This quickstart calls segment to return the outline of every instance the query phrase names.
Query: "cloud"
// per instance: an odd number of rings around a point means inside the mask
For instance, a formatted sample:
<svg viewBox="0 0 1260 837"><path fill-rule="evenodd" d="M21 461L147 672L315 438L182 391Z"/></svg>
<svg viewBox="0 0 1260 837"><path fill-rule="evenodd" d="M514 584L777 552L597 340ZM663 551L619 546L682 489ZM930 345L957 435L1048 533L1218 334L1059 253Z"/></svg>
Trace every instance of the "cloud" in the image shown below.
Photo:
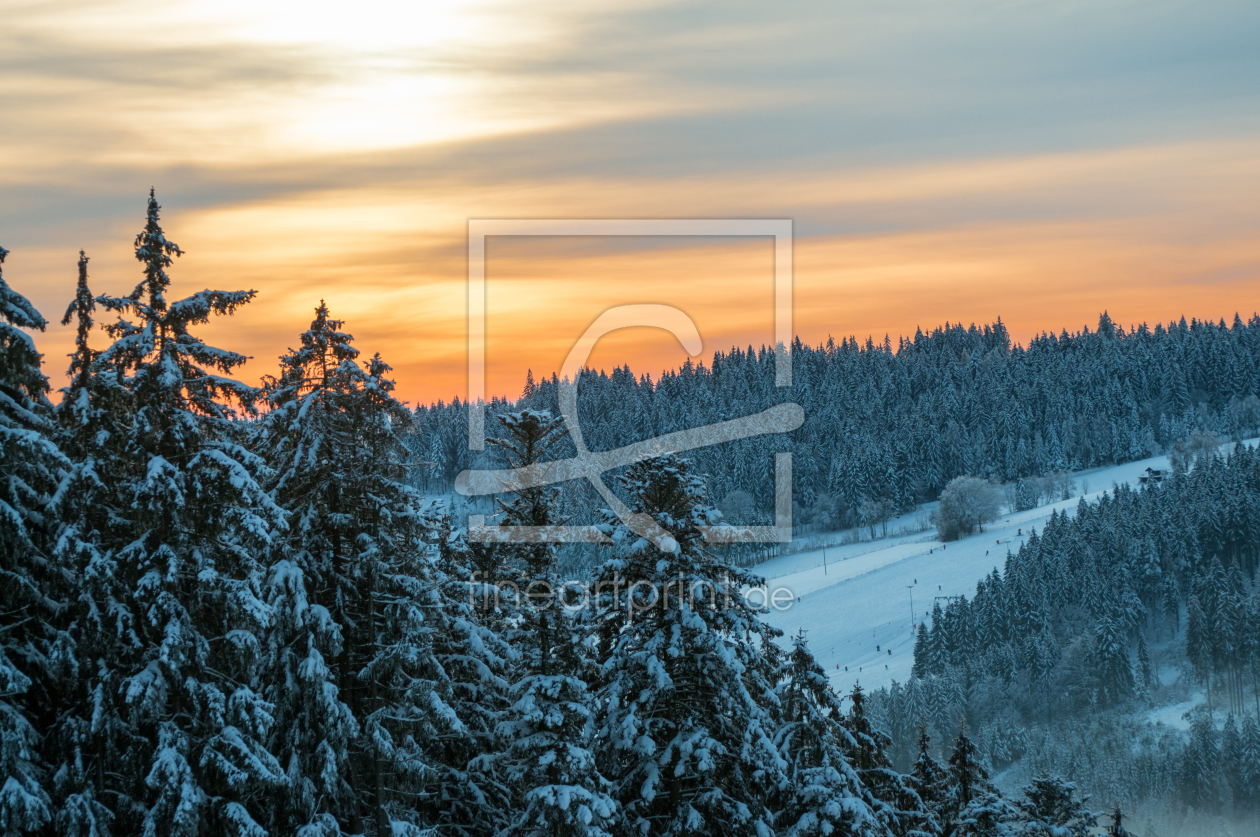
<svg viewBox="0 0 1260 837"><path fill-rule="evenodd" d="M776 4L695 2L514 4L275 3L9 2L0 42L0 243L13 250L5 275L49 313L69 299L79 247L91 254L94 288L129 290L137 272L129 251L149 185L157 186L171 236L189 251L174 269L179 288L256 287L260 301L209 332L256 357L245 374L267 373L324 295L368 350L383 350L412 400L463 392L464 226L470 217L792 217L797 230L798 325L810 341L832 334L907 333L942 320L1004 317L1021 334L1090 321L1105 307L1120 319L1225 314L1252 307L1260 211L1248 197L1260 189L1260 56L1254 48L1260 10L1254 3L1119 2L1037 4L877 2ZM755 322L763 257L753 245L561 243L508 247L515 291L496 386L511 392L525 367L554 369L565 331L590 321L585 306L627 292L683 292L712 348L762 339ZM675 348L612 342L596 359L609 366L620 356L652 371L679 359ZM58 373L70 334L55 328L40 341ZM525 327L543 322L556 336L538 336Z"/></svg>

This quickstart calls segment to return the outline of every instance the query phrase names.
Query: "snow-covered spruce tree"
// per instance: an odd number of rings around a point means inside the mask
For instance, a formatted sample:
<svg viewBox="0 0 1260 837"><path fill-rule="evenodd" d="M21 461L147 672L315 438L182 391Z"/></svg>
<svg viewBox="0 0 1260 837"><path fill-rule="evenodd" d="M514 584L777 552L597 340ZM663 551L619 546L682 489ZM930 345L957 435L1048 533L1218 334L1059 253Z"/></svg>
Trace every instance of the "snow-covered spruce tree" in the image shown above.
<svg viewBox="0 0 1260 837"><path fill-rule="evenodd" d="M135 408L134 399L118 366L104 363L89 344L97 303L88 285L87 256L80 250L79 273L75 298L69 305L61 322L63 326L74 322L76 327L75 348L67 371L68 385L62 389L62 400L57 406L58 440L61 447L75 462L79 480L99 483L90 502L95 506L93 524L98 525L97 535L103 536L113 522L122 522L123 518L112 490L120 480L136 474L136 463L127 448L127 432ZM89 504L82 499L85 486L79 485L70 493L85 507ZM74 516L63 509L59 516L63 521Z"/></svg>
<svg viewBox="0 0 1260 837"><path fill-rule="evenodd" d="M520 412L503 414L497 417L504 434L486 441L499 451L506 467L516 469L545 462L565 438L564 420L545 411L526 409ZM559 490L551 486L518 487L498 502L502 525L536 527L554 525ZM552 543L541 541L515 544L511 550L516 562L517 581L526 585L535 581L539 583L537 599L539 607L530 609L538 616L547 616L553 602L546 592L555 582L555 548ZM534 651L539 655L536 665L545 669L551 653L550 644L546 637L549 625L554 625L556 620L532 619L528 629L543 635L536 641Z"/></svg>
<svg viewBox="0 0 1260 837"><path fill-rule="evenodd" d="M1103 706L1116 704L1134 695L1135 691L1135 682L1129 656L1128 643L1116 614L1108 614L1103 616L1095 630L1092 653L1095 675L1099 692L1099 703Z"/></svg>
<svg viewBox="0 0 1260 837"><path fill-rule="evenodd" d="M860 684L856 684L849 696L851 703L850 710L841 720L850 735L849 758L872 798L876 815L893 835L903 835L931 833L936 819L918 796L908 778L894 770L887 754L892 742L885 733L875 728L866 713L865 696Z"/></svg>
<svg viewBox="0 0 1260 837"><path fill-rule="evenodd" d="M407 832L444 821L450 810L444 797L454 783L457 793L466 794L464 775L452 778L449 769L464 770L464 753L452 764L443 760L440 742L444 736L467 737L445 670L434 649L435 634L449 631L442 617L440 582L422 548L428 522L419 497L405 485L407 453L398 432L410 413L392 396L393 381L386 377L391 368L376 354L362 365L362 384L352 388L356 397L346 404L347 419L354 430L353 445L341 451L353 469L339 488L333 509L358 531L348 546L341 572L348 576L341 592L349 598L343 635L351 679L343 680L342 698L360 720L360 734L352 755L353 771L361 777L362 801L372 814L364 831L376 837Z"/></svg>
<svg viewBox="0 0 1260 837"><path fill-rule="evenodd" d="M514 644L519 655L509 693L510 705L497 729L502 751L495 764L513 791L508 830L524 836L603 837L616 815L616 802L607 794L608 782L599 774L590 745L593 732L593 699L583 676L584 648L564 605L554 545L541 541L513 545L517 558L517 584L522 595ZM545 461L564 437L563 420L545 411L526 410L497 417L506 434L488 441L502 452L507 468L522 468ZM554 525L558 489L541 486L516 489L499 504L502 525L537 527Z"/></svg>
<svg viewBox="0 0 1260 837"><path fill-rule="evenodd" d="M768 795L782 784L785 766L773 741L779 656L772 639L778 634L741 595L741 589L760 585L761 579L724 564L703 548L699 526L717 521L719 515L706 504L704 485L687 460L668 454L629 465L622 479L633 513L645 515L667 535L650 542L611 517L606 525L617 553L596 572L594 595L599 638L599 659L604 684L598 694L597 746L603 774L612 781L623 812L619 833L635 835L770 835L773 827Z"/></svg>
<svg viewBox="0 0 1260 837"><path fill-rule="evenodd" d="M1020 811L996 791L990 790L978 795L966 806L960 810L952 831L946 831L953 837L1022 837L1023 820Z"/></svg>
<svg viewBox="0 0 1260 837"><path fill-rule="evenodd" d="M1226 718L1220 736L1220 750L1221 754L1220 765L1222 775L1230 789L1231 806L1237 811L1239 798L1245 795L1247 789L1241 785L1242 777L1242 738L1235 718L1231 712Z"/></svg>
<svg viewBox="0 0 1260 837"><path fill-rule="evenodd" d="M1149 702L1151 693L1158 683L1150 657L1145 637L1145 628L1138 630L1137 657L1137 665L1135 673L1136 693L1143 702Z"/></svg>
<svg viewBox="0 0 1260 837"><path fill-rule="evenodd" d="M55 634L53 623L59 610L57 570L50 560L50 522L45 514L48 503L69 464L50 438L52 427L47 381L40 369L41 357L32 339L22 329L43 330L47 322L24 296L11 289L0 274L0 557L0 705L0 833L7 835L33 831L50 822L52 811L40 762L40 733L53 718L55 686L50 680L47 657ZM0 247L0 266L9 251Z"/></svg>
<svg viewBox="0 0 1260 837"><path fill-rule="evenodd" d="M357 530L353 514L341 514L341 492L357 463L354 430L344 404L363 377L350 336L340 331L341 322L330 319L322 301L311 327L300 336L301 348L281 357L279 377L266 382L269 410L260 426L255 443L270 465L269 485L278 504L289 512L290 531L274 548L265 590L275 616L269 637L268 694L276 709L271 748L286 769L288 783L274 810L274 825L289 834L304 827L336 833L343 826L355 833L362 832L360 776L352 769L351 754L360 733L359 720L347 704L354 675L349 658L351 643L363 637L345 636L346 624L353 621L348 611L358 599L349 565Z"/></svg>
<svg viewBox="0 0 1260 837"><path fill-rule="evenodd" d="M1110 816L1110 821L1107 826L1106 834L1110 837L1131 837L1130 833L1123 825L1124 816L1119 806L1117 805Z"/></svg>
<svg viewBox="0 0 1260 837"><path fill-rule="evenodd" d="M53 502L59 529L53 553L62 568L77 580L59 620L60 629L53 658L59 671L61 712L48 737L48 758L54 772L57 829L63 834L102 835L113 832L119 810L122 830L134 825L139 803L132 794L136 789L117 781L117 768L138 743L136 731L125 721L121 678L142 663L132 591L125 586L115 555L132 540L127 511L119 504L119 490L137 475L121 444L127 439L129 393L113 370L102 370L89 343L96 303L87 284L87 256L80 252L77 292L61 324L76 323L76 345L67 374L69 382L56 409L59 443L73 463Z"/></svg>
<svg viewBox="0 0 1260 837"><path fill-rule="evenodd" d="M272 748L285 766L289 783L276 812L276 827L286 833L383 835L441 823L470 828L485 797L464 770L482 747L465 720L480 710L464 706L455 681L472 666L475 680L488 677L495 659L484 649L494 643L459 616L460 603L447 601L443 574L425 554L423 539L435 523L421 498L404 484L407 454L399 436L410 414L393 396L389 368L378 356L361 365L351 338L322 302L299 347L282 356L280 374L266 384L271 408L259 428L258 444L272 467L274 498L290 512L290 530L274 550L266 588L275 615L269 654L270 699L276 704L276 722Z"/></svg>
<svg viewBox="0 0 1260 837"><path fill-rule="evenodd" d="M133 410L128 389L124 385L118 368L105 366L99 362L100 352L92 349L89 343L98 301L93 295L88 284L88 256L80 250L75 298L69 304L61 321L63 327L75 323L75 351L69 356L71 361L66 373L69 383L62 390L62 398L57 410L61 447L76 461L92 459L100 465L110 465L117 468L126 466L123 445L126 436L120 431Z"/></svg>
<svg viewBox="0 0 1260 837"><path fill-rule="evenodd" d="M1077 798L1076 786L1059 778L1043 774L1033 779L1022 791L1025 797L1018 805L1026 820L1020 832L1028 837L1088 837L1097 823L1097 815L1084 807L1089 798Z"/></svg>
<svg viewBox="0 0 1260 837"><path fill-rule="evenodd" d="M122 442L136 473L117 488L126 516L126 545L115 554L117 578L137 619L131 627L137 649L118 673L125 720L134 733L124 757L106 774L100 800L115 806L116 833L143 833L160 837L184 837L208 832L255 837L267 820L270 795L285 783L284 771L264 745L272 724L271 707L261 696L260 667L272 612L262 597L263 568L259 560L285 520L256 478L263 464L240 445L229 398L251 410L257 391L225 376L247 359L242 355L208 346L189 331L215 314L229 315L253 298L254 292L204 291L168 304L168 268L180 250L161 230L158 204L150 193L146 225L134 243L145 277L127 297L99 297L98 302L121 316L107 329L115 342L96 359L104 374L116 374L127 388L134 408ZM125 800L134 800L137 808L121 808Z"/></svg>
<svg viewBox="0 0 1260 837"><path fill-rule="evenodd" d="M981 801L995 790L988 780L988 775L981 763L981 754L967 735L965 721L949 758L950 781L944 807L946 816L946 833L954 833L966 818L962 813L974 802Z"/></svg>
<svg viewBox="0 0 1260 837"><path fill-rule="evenodd" d="M921 718L919 722L919 753L908 779L910 785L918 795L926 810L931 813L938 832L946 818L944 808L948 792L949 775L947 769L932 756L930 751L931 739L928 732L926 719Z"/></svg>
<svg viewBox="0 0 1260 837"><path fill-rule="evenodd" d="M919 623L915 632L915 641L912 654L913 659L912 678L921 679L929 674L928 670L929 664L929 635L926 621Z"/></svg>
<svg viewBox="0 0 1260 837"><path fill-rule="evenodd" d="M90 400L93 379L94 363L99 353L93 350L89 344L89 337L94 324L95 300L88 284L88 258L84 251L80 251L75 299L68 305L61 323L64 327L74 321L76 329L75 348L67 373L70 383L62 391L62 404L58 412L61 422L67 429L68 440L84 453L93 444L92 433L95 422Z"/></svg>
<svg viewBox="0 0 1260 837"><path fill-rule="evenodd" d="M1238 784L1241 791L1235 798L1236 813L1250 818L1260 826L1260 724L1249 716L1244 719L1241 731L1241 743L1239 755Z"/></svg>
<svg viewBox="0 0 1260 837"><path fill-rule="evenodd" d="M980 753L967 735L964 723L949 760L951 784L944 805L943 833L949 837L1017 837L1024 819L1021 811L1002 796L1000 792L988 781L987 773L980 763Z"/></svg>
<svg viewBox="0 0 1260 837"><path fill-rule="evenodd" d="M1180 785L1184 803L1207 815L1219 813L1224 802L1224 787L1228 785L1223 779L1220 762L1221 756L1217 733L1210 713L1199 706L1192 720L1189 736L1180 765Z"/></svg>
<svg viewBox="0 0 1260 837"><path fill-rule="evenodd" d="M832 690L825 673L808 650L803 636L793 637L793 649L787 661L785 676L778 687L781 721L775 739L786 768L786 782L775 798L776 819L784 837L810 837L834 834L859 835L888 835L888 827L875 813L876 804L849 760L848 753L856 749L856 742L841 722L842 712L839 700Z"/></svg>
<svg viewBox="0 0 1260 837"><path fill-rule="evenodd" d="M437 541L439 579L436 600L442 619L442 630L433 635L433 649L440 673L452 694L451 732L429 743L441 769L426 798L433 820L450 833L464 835L496 833L505 826L511 790L498 780L492 763L498 751L494 733L507 705L507 670L518 655L492 623L483 619L498 588L477 575L464 528L452 525L449 507L439 503L429 515L429 527Z"/></svg>

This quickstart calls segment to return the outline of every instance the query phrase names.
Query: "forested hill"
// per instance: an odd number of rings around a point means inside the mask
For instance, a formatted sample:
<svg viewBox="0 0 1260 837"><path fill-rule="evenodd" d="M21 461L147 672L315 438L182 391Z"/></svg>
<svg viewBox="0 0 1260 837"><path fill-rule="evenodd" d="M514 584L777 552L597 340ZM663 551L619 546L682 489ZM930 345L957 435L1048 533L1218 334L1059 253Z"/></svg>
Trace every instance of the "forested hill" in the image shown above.
<svg viewBox="0 0 1260 837"><path fill-rule="evenodd" d="M944 732L956 730L965 717L992 769L1011 769L1014 781L1043 769L1065 772L1101 800L1146 808L1162 823L1179 823L1189 810L1211 817L1232 814L1242 822L1260 815L1260 623L1260 597L1254 584L1260 550L1260 452L1240 444L1226 460L1207 452L1157 485L1135 490L1122 486L1096 504L1081 503L1074 515L1056 514L997 570L977 584L975 595L934 609L929 627L920 628L911 680L871 695L874 712L884 721L905 761L914 756L921 719ZM1189 736L1144 722L1149 708L1180 703L1172 722L1191 706Z"/></svg>
<svg viewBox="0 0 1260 837"><path fill-rule="evenodd" d="M1226 324L1194 321L1125 330L1104 313L1096 330L1042 335L1025 346L1014 344L1001 321L985 327L949 325L898 343L847 340L816 347L793 343L793 387L775 388L773 351L739 350L716 354L711 366L688 364L655 380L634 376L628 368L583 374L580 391L580 418L591 448L612 448L674 430L754 413L778 402L795 401L805 408L807 422L789 438L763 437L691 454L708 477L715 500L739 490L752 492L759 508L770 508L772 452L788 445L794 454L795 496L804 513L823 527L852 524L864 499L886 500L898 510L932 498L956 475L970 474L1010 481L1029 475L1110 464L1149 456L1198 428L1229 435L1254 430L1260 419L1260 318ZM448 485L469 462L465 405L441 403L419 407L413 446L432 465L425 476L437 487ZM520 401L492 403L491 413L525 406L555 410L557 381L530 378Z"/></svg>
<svg viewBox="0 0 1260 837"><path fill-rule="evenodd" d="M169 268L183 251L165 236L153 193L134 249L143 275L127 296L93 295L82 252L76 294L62 321L78 325L67 386L54 406L33 338L48 321L0 278L0 835L203 837L553 837L822 837L1087 837L1098 820L1068 782L1046 778L1029 784L1018 803L994 792L966 734L955 737L948 769L923 750L911 774L897 772L856 688L845 711L802 636L782 655L763 608L740 593L763 582L704 547L705 530L720 519L693 464L671 453L635 461L619 477L631 518L663 532L649 541L608 511L593 585L574 592L551 543L470 540L443 502L414 490L402 436L409 419L379 354L365 359L324 303L261 390L230 378L246 356L202 342L199 327L251 302L253 291L206 290L171 301ZM566 433L560 417L524 409L497 416L496 448L504 466L529 469L541 463ZM562 521L557 488L524 485L498 499L501 525L550 527ZM97 311L115 314L104 349L90 346Z"/></svg>
<svg viewBox="0 0 1260 837"><path fill-rule="evenodd" d="M48 321L0 276L0 835L60 835L466 837L660 837L682 835L917 837L1088 837L1098 821L1069 782L1035 777L1017 802L989 786L983 766L1046 765L1090 784L1107 807L1153 798L1167 810L1256 811L1260 738L1256 726L1196 720L1189 739L1150 736L1131 713L1188 686L1156 681L1160 666L1175 666L1183 634L1190 666L1214 705L1243 714L1260 670L1260 603L1253 597L1260 515L1260 453L1215 459L1217 434L1255 427L1256 323L1123 332L1111 326L1013 348L1004 330L947 328L898 347L795 346L796 388L774 390L771 355L737 352L649 383L622 372L588 378L583 409L587 439L605 447L797 398L810 417L793 440L802 506L842 518L869 501L889 508L932 495L955 473L1004 477L1133 457L1173 440L1174 473L1157 488L1117 493L1069 518L1058 515L975 595L934 615L909 686L842 704L800 635L786 656L762 610L739 593L763 582L702 543L719 516L709 497L768 488L759 478L779 437L698 453L702 468L672 453L632 462L617 479L631 513L668 535L643 539L609 511L601 524L611 543L591 548L588 594L570 608L569 576L553 544L471 541L448 503L416 490L417 443L453 475L467 421L457 406L411 412L395 399L387 363L361 353L324 303L261 389L231 379L246 356L202 342L199 327L248 305L255 292L206 290L171 301L169 268L183 251L165 236L152 192L135 249L142 276L128 295L93 295L82 252L75 295L61 322L78 325L67 385L54 406L34 337ZM554 413L495 405L495 464L528 469L564 453L566 427ZM566 489L525 485L496 499L499 525L548 527L567 520ZM932 760L929 735L906 733L925 713L949 748L948 768ZM525 406L554 407L556 381L529 386ZM92 347L101 314L109 343ZM957 723L968 716L980 748Z"/></svg>

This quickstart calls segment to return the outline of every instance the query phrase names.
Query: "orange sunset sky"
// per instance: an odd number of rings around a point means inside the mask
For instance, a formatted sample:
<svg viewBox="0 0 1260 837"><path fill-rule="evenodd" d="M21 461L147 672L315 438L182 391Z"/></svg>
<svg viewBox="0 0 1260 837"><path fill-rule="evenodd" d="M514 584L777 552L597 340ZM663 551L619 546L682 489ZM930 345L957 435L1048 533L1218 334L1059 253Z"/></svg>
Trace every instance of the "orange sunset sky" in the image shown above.
<svg viewBox="0 0 1260 837"><path fill-rule="evenodd" d="M176 290L255 288L258 301L201 332L209 341L254 357L240 375L251 382L270 371L324 297L366 354L379 350L395 368L400 396L414 403L466 394L466 225L470 218L790 218L795 226L795 331L807 340L908 334L943 323L1004 321L1021 342L1042 331L1093 325L1104 308L1121 324L1253 314L1260 306L1260 6L1252 2L831 2L788 4L725 2L561 3L425 2L29 2L0 0L0 244L11 250L3 276L56 321L73 294L78 249L88 251L93 291L125 294L140 276L131 248L150 185L156 188L168 236L187 252L171 270ZM772 341L771 239L493 238L487 248L488 392L516 395L528 368L549 375L599 311L613 304L663 301L690 313L704 338L704 352ZM592 363L656 373L685 356L666 333L635 329L601 342ZM37 340L54 386L61 386L72 331L52 324Z"/></svg>

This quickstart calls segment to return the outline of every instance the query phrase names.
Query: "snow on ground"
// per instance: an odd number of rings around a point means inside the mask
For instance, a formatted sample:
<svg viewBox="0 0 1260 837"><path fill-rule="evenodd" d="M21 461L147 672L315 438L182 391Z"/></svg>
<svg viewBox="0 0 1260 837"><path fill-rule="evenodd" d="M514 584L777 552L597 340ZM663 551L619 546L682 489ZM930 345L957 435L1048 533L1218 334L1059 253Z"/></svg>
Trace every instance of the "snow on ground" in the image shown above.
<svg viewBox="0 0 1260 837"><path fill-rule="evenodd" d="M1175 729L1186 731L1190 729L1190 722L1185 716L1197 706L1206 701L1205 692L1196 692L1188 700L1155 708L1147 713L1147 721ZM1223 725L1225 714L1221 713L1221 725Z"/></svg>
<svg viewBox="0 0 1260 837"><path fill-rule="evenodd" d="M1192 693L1188 699L1150 709L1144 716L1148 722L1184 732L1189 731L1191 727L1191 718L1195 710L1202 707L1207 701L1206 692L1200 690ZM1228 708L1228 704L1222 705L1219 695L1214 705L1215 711L1212 716L1212 723L1216 730L1223 731L1229 718L1233 717Z"/></svg>
<svg viewBox="0 0 1260 837"><path fill-rule="evenodd" d="M833 686L843 695L857 682L870 689L909 679L913 661L914 626L930 613L935 597L974 596L976 581L996 568L1002 570L1008 551L1015 553L1033 528L1040 530L1053 511L1074 511L1081 497L1003 516L985 527L985 531L946 545L937 540L934 531L828 548L822 549L775 558L757 565L753 571L766 578L770 592L780 588L790 591L790 603L780 611L771 606L767 621L784 632L783 645L803 627L812 652L829 674ZM1120 483L1135 485L1146 468L1168 469L1168 457L1159 457L1075 473L1078 492L1088 485L1084 498L1091 503ZM911 514L898 523L914 520Z"/></svg>

